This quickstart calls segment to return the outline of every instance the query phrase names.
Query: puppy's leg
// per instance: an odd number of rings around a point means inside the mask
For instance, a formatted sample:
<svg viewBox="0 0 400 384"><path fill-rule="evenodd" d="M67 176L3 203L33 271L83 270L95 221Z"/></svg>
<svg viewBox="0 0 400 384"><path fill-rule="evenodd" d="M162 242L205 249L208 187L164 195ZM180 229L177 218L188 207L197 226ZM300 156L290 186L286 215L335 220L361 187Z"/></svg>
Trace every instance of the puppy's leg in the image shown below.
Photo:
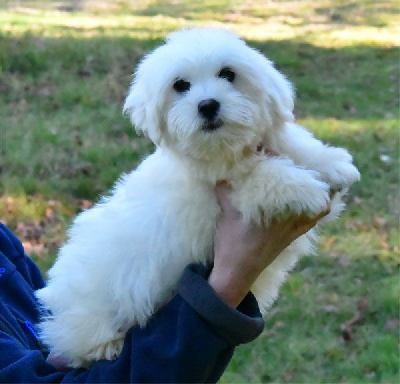
<svg viewBox="0 0 400 384"><path fill-rule="evenodd" d="M120 354L122 350L124 343L124 337L120 337L109 341L94 348L85 355L85 359L90 362L96 361L104 359L107 360L115 360Z"/></svg>
<svg viewBox="0 0 400 384"><path fill-rule="evenodd" d="M360 175L357 169L352 163L352 156L343 148L332 147L324 144L318 140L309 132L299 125L293 124L287 124L280 133L277 141L272 144L279 153L288 155L297 164L319 172L321 179L327 182L333 190L341 190L349 186L360 179Z"/></svg>
<svg viewBox="0 0 400 384"><path fill-rule="evenodd" d="M289 211L296 214L306 213L312 215L316 215L327 208L329 199L329 185L318 179L318 173L310 170L297 167L290 158L261 156L257 158L257 162L250 174L243 178L232 179L231 182L233 189L231 197L233 203L242 214L245 220L252 220L259 223L263 222L267 224L271 219Z"/></svg>
<svg viewBox="0 0 400 384"><path fill-rule="evenodd" d="M289 158L260 156L260 160L242 184L231 182L233 187L231 198L233 203L243 215L245 220L251 220L268 225L270 220L288 211L299 214L306 213L313 215L320 213L328 207L329 195L329 185L319 180L317 172L297 167ZM313 229L296 240L279 255L259 277L252 288L263 314L265 313L277 297L279 288L284 281L288 272L296 263L299 257L313 252L313 245L317 237L316 229Z"/></svg>
<svg viewBox="0 0 400 384"><path fill-rule="evenodd" d="M83 366L88 367L95 361L103 359L110 360L116 359L119 355L123 347L126 330L115 330L112 325L112 319L108 319L106 313L95 313L91 314L83 312L87 305L83 308L76 308L69 311L65 309L57 313L55 317L51 316L43 320L40 324L40 334L42 342L50 347L52 353L63 358L69 367L77 368Z"/></svg>

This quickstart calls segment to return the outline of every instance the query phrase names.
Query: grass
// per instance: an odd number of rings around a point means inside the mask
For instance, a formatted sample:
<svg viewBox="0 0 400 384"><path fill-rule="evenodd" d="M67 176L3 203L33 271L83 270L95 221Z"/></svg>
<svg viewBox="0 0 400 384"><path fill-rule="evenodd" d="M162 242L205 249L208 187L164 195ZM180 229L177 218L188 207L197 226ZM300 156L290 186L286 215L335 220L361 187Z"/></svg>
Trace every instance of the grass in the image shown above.
<svg viewBox="0 0 400 384"><path fill-rule="evenodd" d="M110 188L120 174L135 167L153 147L146 139L136 137L127 120L121 116L121 107L135 65L145 52L157 45L169 31L192 25L214 25L232 29L265 54L295 83L297 91L296 114L300 122L325 141L349 148L362 174L362 181L353 187L348 197L348 209L338 221L325 228L318 256L304 258L283 288L279 299L267 318L265 332L253 344L239 347L231 364L222 379L222 383L261 382L344 383L394 383L399 381L399 193L399 98L398 3L394 1L294 0L266 2L260 0L234 1L223 0L189 1L119 1L102 2L5 2L0 9L0 121L1 147L0 216L22 239L27 250L45 272L50 265L75 213L88 207Z"/></svg>

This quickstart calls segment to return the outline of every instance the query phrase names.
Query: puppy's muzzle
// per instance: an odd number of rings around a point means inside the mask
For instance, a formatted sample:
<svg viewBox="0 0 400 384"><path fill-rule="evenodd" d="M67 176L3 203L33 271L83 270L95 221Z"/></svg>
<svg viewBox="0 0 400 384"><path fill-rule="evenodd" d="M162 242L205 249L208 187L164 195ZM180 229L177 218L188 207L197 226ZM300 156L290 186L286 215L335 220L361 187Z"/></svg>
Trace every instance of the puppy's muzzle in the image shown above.
<svg viewBox="0 0 400 384"><path fill-rule="evenodd" d="M198 107L198 111L201 117L207 120L206 121L202 128L206 131L212 131L222 126L223 124L222 120L216 118L220 109L220 104L217 100L209 98L211 99L206 99L199 102Z"/></svg>

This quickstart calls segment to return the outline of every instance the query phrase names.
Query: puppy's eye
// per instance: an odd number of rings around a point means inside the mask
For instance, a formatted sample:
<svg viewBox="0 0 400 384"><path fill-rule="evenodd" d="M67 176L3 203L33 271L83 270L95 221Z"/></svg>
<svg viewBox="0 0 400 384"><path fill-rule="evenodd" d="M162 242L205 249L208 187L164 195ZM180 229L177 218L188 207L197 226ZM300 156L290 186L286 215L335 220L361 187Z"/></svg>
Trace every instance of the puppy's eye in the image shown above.
<svg viewBox="0 0 400 384"><path fill-rule="evenodd" d="M191 84L188 82L182 79L177 79L173 85L173 87L178 93L182 93L190 89Z"/></svg>
<svg viewBox="0 0 400 384"><path fill-rule="evenodd" d="M228 67L223 67L218 74L218 77L221 78L225 79L230 82L232 83L234 81L235 77L235 73Z"/></svg>

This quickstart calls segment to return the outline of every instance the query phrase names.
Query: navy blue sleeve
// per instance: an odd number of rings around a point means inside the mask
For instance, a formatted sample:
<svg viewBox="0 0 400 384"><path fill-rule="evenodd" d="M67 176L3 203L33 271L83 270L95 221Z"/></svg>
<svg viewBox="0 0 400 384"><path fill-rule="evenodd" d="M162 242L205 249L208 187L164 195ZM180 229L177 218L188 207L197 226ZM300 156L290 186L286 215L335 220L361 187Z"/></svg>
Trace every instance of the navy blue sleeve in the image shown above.
<svg viewBox="0 0 400 384"><path fill-rule="evenodd" d="M53 383L57 382L70 383L94 382L99 383L142 383L217 382L230 360L236 345L251 341L260 334L263 328L263 322L255 299L250 293L236 310L219 300L207 282L207 269L201 266L190 266L185 271L179 285L178 294L166 305L155 314L144 328L134 327L128 333L120 357L114 361L98 361L89 369L76 369L64 372L58 371L51 365L46 362L45 357L39 349L28 348L9 332L0 326L0 382L23 383Z"/></svg>
<svg viewBox="0 0 400 384"><path fill-rule="evenodd" d="M0 222L0 251L16 268L26 282L31 286L33 290L36 290L44 287L45 283L43 278L38 268L30 258L26 256L21 242L4 224Z"/></svg>

